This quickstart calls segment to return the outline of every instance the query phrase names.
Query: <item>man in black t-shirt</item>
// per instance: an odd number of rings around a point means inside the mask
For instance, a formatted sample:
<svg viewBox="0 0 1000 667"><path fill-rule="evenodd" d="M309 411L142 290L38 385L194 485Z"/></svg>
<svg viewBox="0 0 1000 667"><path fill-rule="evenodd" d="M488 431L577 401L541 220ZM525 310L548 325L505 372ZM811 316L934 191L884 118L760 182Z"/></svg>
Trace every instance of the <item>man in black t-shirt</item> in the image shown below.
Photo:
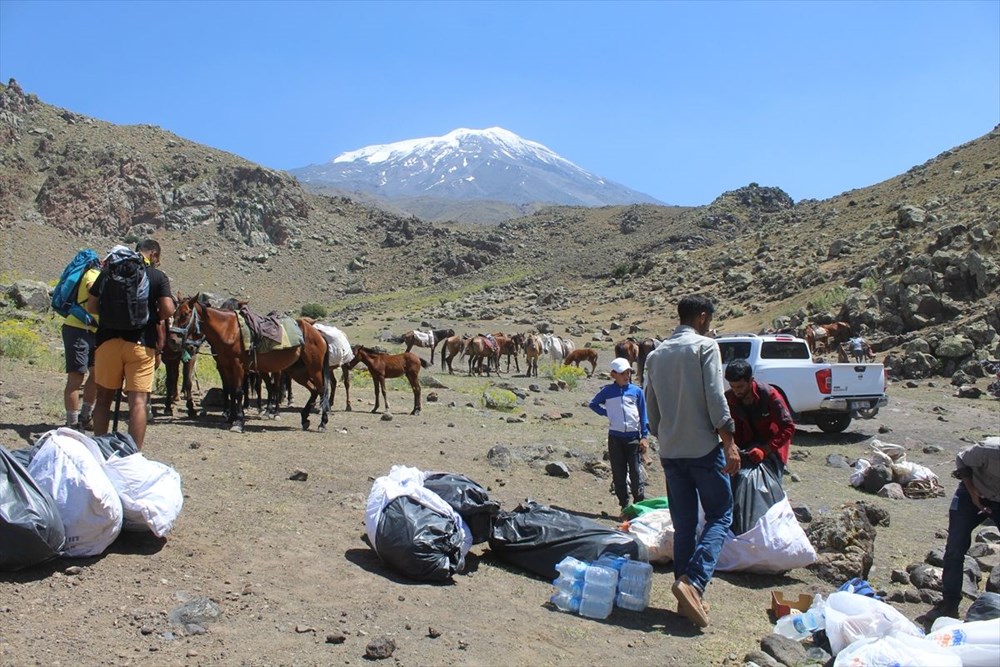
<svg viewBox="0 0 1000 667"><path fill-rule="evenodd" d="M153 387L156 355L160 344L159 325L173 314L175 306L167 276L159 269L161 248L157 241L148 238L137 245L136 251L144 258L149 285L148 307L149 319L145 327L133 330L109 329L99 323L96 335L95 371L97 393L93 416L95 436L108 433L111 403L115 394L123 385L128 394L129 418L128 432L140 449L143 445L147 422L147 399ZM97 314L105 276L103 272L90 290L87 306L89 312Z"/></svg>

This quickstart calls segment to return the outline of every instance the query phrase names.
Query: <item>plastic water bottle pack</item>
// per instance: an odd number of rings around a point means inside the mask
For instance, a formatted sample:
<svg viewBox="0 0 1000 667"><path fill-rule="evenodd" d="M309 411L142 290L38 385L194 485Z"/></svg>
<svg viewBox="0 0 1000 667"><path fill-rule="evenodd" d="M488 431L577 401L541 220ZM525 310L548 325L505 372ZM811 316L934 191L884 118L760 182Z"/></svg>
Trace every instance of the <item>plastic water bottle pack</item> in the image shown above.
<svg viewBox="0 0 1000 667"><path fill-rule="evenodd" d="M579 614L586 617L600 619L607 618L615 605L625 609L640 611L649 605L652 580L652 565L618 556L603 556L591 564L569 556L555 566L560 576L553 582L557 591L550 601L560 610Z"/></svg>

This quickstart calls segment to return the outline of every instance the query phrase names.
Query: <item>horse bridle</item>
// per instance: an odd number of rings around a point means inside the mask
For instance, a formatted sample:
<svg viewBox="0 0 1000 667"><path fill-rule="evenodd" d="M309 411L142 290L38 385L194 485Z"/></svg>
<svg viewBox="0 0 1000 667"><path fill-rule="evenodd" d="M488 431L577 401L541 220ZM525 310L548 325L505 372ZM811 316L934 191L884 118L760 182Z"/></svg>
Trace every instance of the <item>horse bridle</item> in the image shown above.
<svg viewBox="0 0 1000 667"><path fill-rule="evenodd" d="M182 361L185 353L188 347L193 348L195 354L199 353L200 348L206 340L201 330L200 320L196 303L191 306L191 315L184 327L171 326L168 331L172 334L181 335L180 347L182 356Z"/></svg>

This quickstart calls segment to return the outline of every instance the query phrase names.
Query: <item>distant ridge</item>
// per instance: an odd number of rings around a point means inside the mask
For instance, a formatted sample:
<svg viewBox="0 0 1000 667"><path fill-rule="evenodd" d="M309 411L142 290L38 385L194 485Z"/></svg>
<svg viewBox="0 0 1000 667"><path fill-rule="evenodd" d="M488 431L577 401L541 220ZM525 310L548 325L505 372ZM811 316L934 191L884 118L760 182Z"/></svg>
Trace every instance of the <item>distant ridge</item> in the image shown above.
<svg viewBox="0 0 1000 667"><path fill-rule="evenodd" d="M414 207L437 212L428 219L445 219L449 212L468 211L469 207L459 205L477 202L489 203L491 211L509 210L510 215L523 214L525 208L545 205L598 206L661 202L650 196L586 171L539 143L527 140L499 126L482 130L460 128L440 137L430 137L370 146L340 154L327 163L290 170L310 190L357 192L373 196L391 206L413 212ZM455 219L469 219L466 213Z"/></svg>

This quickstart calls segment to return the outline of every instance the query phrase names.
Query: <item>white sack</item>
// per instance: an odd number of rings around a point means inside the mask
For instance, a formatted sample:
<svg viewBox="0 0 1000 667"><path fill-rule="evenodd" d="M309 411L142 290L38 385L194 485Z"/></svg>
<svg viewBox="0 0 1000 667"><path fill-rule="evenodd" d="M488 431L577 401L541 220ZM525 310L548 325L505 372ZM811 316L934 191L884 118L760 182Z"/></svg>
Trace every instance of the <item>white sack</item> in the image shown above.
<svg viewBox="0 0 1000 667"><path fill-rule="evenodd" d="M394 499L401 496L406 496L437 513L452 518L462 539L461 551L464 556L472 546L472 534L465 521L454 509L437 494L423 486L426 474L418 469L401 465L394 465L390 470L388 475L377 478L374 482L367 501L365 521L370 544L377 550L376 535L383 509Z"/></svg>
<svg viewBox="0 0 1000 667"><path fill-rule="evenodd" d="M432 347L434 344L434 334L433 330L429 330L423 331L414 329L412 333L420 346L425 347Z"/></svg>
<svg viewBox="0 0 1000 667"><path fill-rule="evenodd" d="M54 499L64 523L66 538L64 554L71 557L99 556L117 537L122 529L123 509L118 494L105 473L99 460L100 454L90 451L82 438L88 438L69 429L59 429L45 433L39 441L41 446L28 467L29 475Z"/></svg>
<svg viewBox="0 0 1000 667"><path fill-rule="evenodd" d="M104 470L119 495L124 511L124 529L129 530L150 531L159 538L169 533L182 508L183 500L180 475L171 467L162 463L146 459L140 452L126 457L113 456L104 463Z"/></svg>
<svg viewBox="0 0 1000 667"><path fill-rule="evenodd" d="M313 325L321 334L327 342L329 349L329 367L336 368L353 360L354 354L346 334L338 328L318 322Z"/></svg>
<svg viewBox="0 0 1000 667"><path fill-rule="evenodd" d="M884 602L858 594L838 591L829 596L825 610L825 629L830 642L833 655L837 656L844 649L860 639L871 638L875 639L885 637L891 633L897 635L911 635L915 637L923 637L924 633L916 625L897 610Z"/></svg>
<svg viewBox="0 0 1000 667"><path fill-rule="evenodd" d="M962 667L962 660L953 653L922 640L914 640L905 636L887 636L883 637L864 637L847 646L838 654L833 667Z"/></svg>
<svg viewBox="0 0 1000 667"><path fill-rule="evenodd" d="M851 485L856 488L860 487L864 479L867 469L871 467L871 463L867 459L859 458L855 463L849 479Z"/></svg>
<svg viewBox="0 0 1000 667"><path fill-rule="evenodd" d="M1000 618L982 621L966 622L951 618L941 617L934 622L931 632L925 639L936 646L945 648L958 656L961 660L963 667L995 667L1000 661Z"/></svg>
<svg viewBox="0 0 1000 667"><path fill-rule="evenodd" d="M795 517L789 501L786 497L771 507L765 515L759 519L752 529L736 537L730 530L723 544L716 567L716 571L742 571L760 573L777 573L812 564L816 558L815 551ZM662 563L672 561L674 530L668 508L646 512L630 522L628 530L647 546L650 556L649 561ZM703 528L704 520L702 516L699 527L699 531Z"/></svg>

